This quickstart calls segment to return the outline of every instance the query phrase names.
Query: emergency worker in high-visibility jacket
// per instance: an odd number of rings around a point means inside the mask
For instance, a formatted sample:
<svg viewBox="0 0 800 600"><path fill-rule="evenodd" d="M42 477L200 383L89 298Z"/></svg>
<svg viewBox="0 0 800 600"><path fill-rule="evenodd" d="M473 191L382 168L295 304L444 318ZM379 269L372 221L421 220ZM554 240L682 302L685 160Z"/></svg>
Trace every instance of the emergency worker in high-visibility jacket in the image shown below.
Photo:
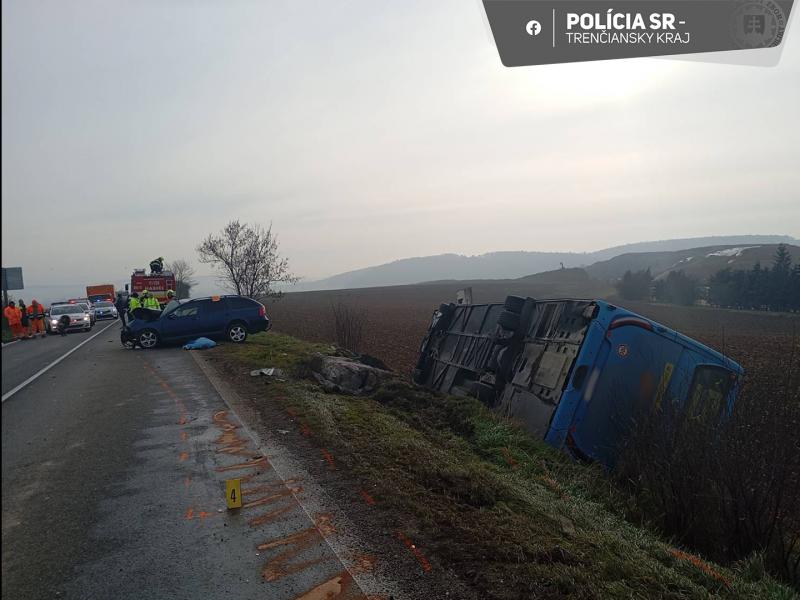
<svg viewBox="0 0 800 600"><path fill-rule="evenodd" d="M132 292L129 298L128 305L129 318L132 319L138 318L137 310L141 309L141 303L137 292Z"/></svg>
<svg viewBox="0 0 800 600"><path fill-rule="evenodd" d="M146 290L143 290L143 296L142 307L151 310L156 310L160 311L161 307L159 302L157 298L152 295Z"/></svg>
<svg viewBox="0 0 800 600"><path fill-rule="evenodd" d="M20 314L20 319L21 325L23 332L23 337L27 338L31 338L30 327L30 320L28 314L27 307L24 302L21 298L18 302L17 308Z"/></svg>
<svg viewBox="0 0 800 600"><path fill-rule="evenodd" d="M180 302L175 298L175 292L171 289L167 291L168 302L165 307L163 312L167 313L170 312L179 306L180 306Z"/></svg>
<svg viewBox="0 0 800 600"><path fill-rule="evenodd" d="M5 317L11 330L14 339L21 339L24 337L25 333L21 323L21 311L16 306L14 301L10 301L3 311Z"/></svg>
<svg viewBox="0 0 800 600"><path fill-rule="evenodd" d="M43 338L46 336L44 324L45 308L34 299L28 307L27 312L28 310L30 332L33 337L39 335Z"/></svg>

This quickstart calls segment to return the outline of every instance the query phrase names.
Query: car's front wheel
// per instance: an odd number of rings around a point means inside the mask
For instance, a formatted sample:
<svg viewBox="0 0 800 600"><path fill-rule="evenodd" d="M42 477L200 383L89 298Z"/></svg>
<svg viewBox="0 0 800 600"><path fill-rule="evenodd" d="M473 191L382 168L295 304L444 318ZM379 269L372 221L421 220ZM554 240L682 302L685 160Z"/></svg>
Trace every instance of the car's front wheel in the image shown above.
<svg viewBox="0 0 800 600"><path fill-rule="evenodd" d="M157 332L151 329L146 329L138 334L137 338L137 342L141 347L145 349L149 349L155 347L158 343L158 336Z"/></svg>
<svg viewBox="0 0 800 600"><path fill-rule="evenodd" d="M231 341L235 343L242 343L246 341L247 337L247 330L244 324L240 323L233 323L228 327L227 334L227 338Z"/></svg>

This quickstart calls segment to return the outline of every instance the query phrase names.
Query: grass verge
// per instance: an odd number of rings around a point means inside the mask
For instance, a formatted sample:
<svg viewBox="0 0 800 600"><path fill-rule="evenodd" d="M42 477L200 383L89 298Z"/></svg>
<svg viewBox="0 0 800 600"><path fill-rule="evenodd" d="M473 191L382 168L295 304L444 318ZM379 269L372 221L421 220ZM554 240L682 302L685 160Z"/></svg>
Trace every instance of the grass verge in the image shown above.
<svg viewBox="0 0 800 600"><path fill-rule="evenodd" d="M403 529L434 563L434 567L451 569L482 598L505 599L530 598L795 598L792 591L769 578L757 565L757 558L725 568L675 547L650 530L626 521L626 502L600 470L578 465L508 422L500 419L476 400L436 394L399 380L390 382L370 397L351 397L325 393L308 380L296 379L266 387L265 399L291 409L313 430L315 437L335 454L340 477L348 477L372 495L387 527ZM314 352L332 353L330 345L305 343L289 336L270 333L253 336L245 345L220 348L227 358L248 367L280 367L300 376L305 363Z"/></svg>

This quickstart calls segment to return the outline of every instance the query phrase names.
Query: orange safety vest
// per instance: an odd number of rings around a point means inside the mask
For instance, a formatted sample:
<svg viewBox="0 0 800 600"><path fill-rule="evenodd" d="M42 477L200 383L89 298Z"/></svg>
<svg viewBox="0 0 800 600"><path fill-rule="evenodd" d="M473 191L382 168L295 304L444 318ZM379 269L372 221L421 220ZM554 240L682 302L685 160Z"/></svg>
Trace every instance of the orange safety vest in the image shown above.
<svg viewBox="0 0 800 600"><path fill-rule="evenodd" d="M15 307L7 306L4 310L4 314L10 326L17 325L21 323L21 311Z"/></svg>

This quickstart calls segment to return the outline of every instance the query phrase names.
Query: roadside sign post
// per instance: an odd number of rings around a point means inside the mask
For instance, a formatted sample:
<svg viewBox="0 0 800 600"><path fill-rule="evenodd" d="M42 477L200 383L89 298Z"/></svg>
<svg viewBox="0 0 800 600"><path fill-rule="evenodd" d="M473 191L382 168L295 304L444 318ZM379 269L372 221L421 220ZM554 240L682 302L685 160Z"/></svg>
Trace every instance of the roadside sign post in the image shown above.
<svg viewBox="0 0 800 600"><path fill-rule="evenodd" d="M20 290L24 289L23 281L22 268L18 267L7 268L3 267L2 270L2 286L4 306L8 305L8 290Z"/></svg>

